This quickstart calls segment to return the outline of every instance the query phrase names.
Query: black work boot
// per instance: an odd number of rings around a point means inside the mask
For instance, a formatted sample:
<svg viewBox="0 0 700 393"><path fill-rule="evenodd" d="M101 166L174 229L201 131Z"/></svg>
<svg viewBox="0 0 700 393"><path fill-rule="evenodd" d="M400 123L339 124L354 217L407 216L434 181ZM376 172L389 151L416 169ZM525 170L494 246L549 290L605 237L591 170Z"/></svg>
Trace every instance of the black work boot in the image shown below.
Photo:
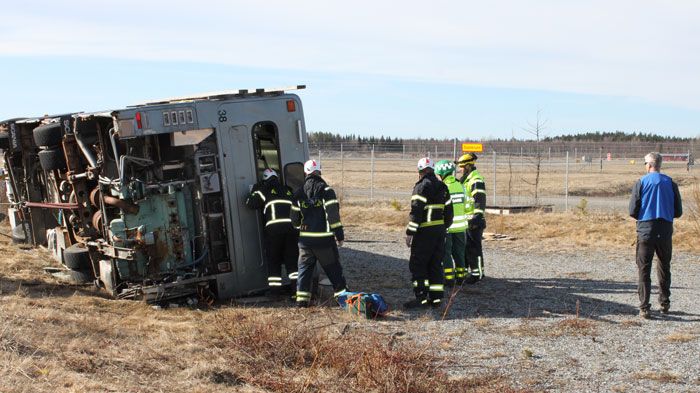
<svg viewBox="0 0 700 393"><path fill-rule="evenodd" d="M479 276L473 275L469 275L471 276L466 277L464 281L467 284L476 284L479 280Z"/></svg>

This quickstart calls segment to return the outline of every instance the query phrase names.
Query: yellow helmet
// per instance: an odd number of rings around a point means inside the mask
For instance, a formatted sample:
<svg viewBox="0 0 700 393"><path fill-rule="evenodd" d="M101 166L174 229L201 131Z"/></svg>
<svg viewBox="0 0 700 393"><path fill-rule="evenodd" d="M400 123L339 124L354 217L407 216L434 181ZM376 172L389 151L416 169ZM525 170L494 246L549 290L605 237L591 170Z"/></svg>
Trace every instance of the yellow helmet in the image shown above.
<svg viewBox="0 0 700 393"><path fill-rule="evenodd" d="M457 163L459 167L464 167L467 165L474 165L478 157L473 153L467 153L463 155L458 159Z"/></svg>

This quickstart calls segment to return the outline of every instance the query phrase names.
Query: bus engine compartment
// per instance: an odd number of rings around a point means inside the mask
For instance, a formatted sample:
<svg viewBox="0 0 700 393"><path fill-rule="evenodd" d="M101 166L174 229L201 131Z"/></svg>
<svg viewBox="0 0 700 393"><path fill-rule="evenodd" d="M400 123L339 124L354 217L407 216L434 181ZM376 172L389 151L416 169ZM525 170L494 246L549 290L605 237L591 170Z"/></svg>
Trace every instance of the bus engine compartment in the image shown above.
<svg viewBox="0 0 700 393"><path fill-rule="evenodd" d="M266 288L266 266L261 247L262 227L258 213L245 208L243 201L265 168L276 169L286 184L295 187L303 180L302 164L309 155L300 98L283 90L257 89L165 100L109 111L11 119L0 122L0 148L3 152L10 221L14 240L48 248L62 269L50 269L56 276L77 283L93 282L114 297L158 302L176 298L195 297L207 303L256 293Z"/></svg>

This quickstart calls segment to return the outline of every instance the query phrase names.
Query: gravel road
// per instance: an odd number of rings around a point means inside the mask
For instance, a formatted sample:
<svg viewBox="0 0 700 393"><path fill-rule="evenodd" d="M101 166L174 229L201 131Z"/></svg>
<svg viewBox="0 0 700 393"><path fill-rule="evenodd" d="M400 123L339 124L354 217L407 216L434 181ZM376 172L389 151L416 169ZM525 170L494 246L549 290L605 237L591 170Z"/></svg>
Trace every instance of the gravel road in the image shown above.
<svg viewBox="0 0 700 393"><path fill-rule="evenodd" d="M452 292L452 303L438 310L409 311L401 309L401 304L412 297L407 260L409 255L401 233L362 232L349 228L347 245L340 252L350 289L381 293L394 309L382 321L358 321L357 324L420 345L426 345L448 360L445 366L451 375L504 376L516 387L537 391L597 392L602 391L626 392L649 391L698 392L700 387L700 256L677 253L672 262L673 283L671 313L665 317L658 313L656 285L652 297L653 320L643 320L637 316L636 271L633 252L576 250L554 253L523 252L500 241L485 242L485 281Z"/></svg>

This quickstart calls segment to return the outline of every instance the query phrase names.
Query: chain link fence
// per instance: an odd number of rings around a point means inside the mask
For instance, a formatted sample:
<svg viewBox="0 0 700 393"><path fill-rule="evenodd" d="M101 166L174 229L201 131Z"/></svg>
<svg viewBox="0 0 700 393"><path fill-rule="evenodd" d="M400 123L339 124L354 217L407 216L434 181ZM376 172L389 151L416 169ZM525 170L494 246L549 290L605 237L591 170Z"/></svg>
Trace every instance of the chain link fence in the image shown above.
<svg viewBox="0 0 700 393"><path fill-rule="evenodd" d="M477 169L485 178L487 185L487 203L489 207L549 206L556 211L600 211L625 213L632 185L644 173L643 156L651 151L662 151L665 156L662 170L673 177L681 185L696 180L698 173L693 164L695 143L633 144L624 142L612 144L574 142L569 144L537 142L484 142L484 152L478 154ZM422 157L428 156L435 160L445 159L454 160L462 154L460 142L454 141L434 143L394 143L374 144L340 143L310 144L310 157L322 163L324 177L331 183L345 201L354 203L385 202L407 204L414 184L417 180L416 162Z"/></svg>

